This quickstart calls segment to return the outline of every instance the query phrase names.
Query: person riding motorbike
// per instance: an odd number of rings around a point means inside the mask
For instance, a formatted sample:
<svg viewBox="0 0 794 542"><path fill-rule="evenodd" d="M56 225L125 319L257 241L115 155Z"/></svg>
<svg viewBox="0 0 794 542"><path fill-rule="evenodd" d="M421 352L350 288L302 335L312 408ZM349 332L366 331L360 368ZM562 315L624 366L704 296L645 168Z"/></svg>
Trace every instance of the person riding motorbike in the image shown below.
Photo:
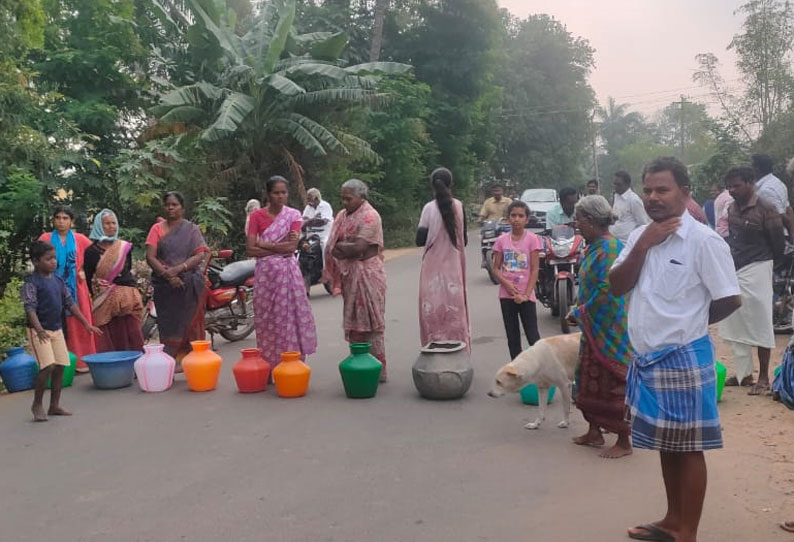
<svg viewBox="0 0 794 542"><path fill-rule="evenodd" d="M546 227L549 231L556 226L561 225L573 225L574 221L574 209L578 199L578 194L576 189L571 187L566 187L559 190L559 203L547 211L546 218Z"/></svg>
<svg viewBox="0 0 794 542"><path fill-rule="evenodd" d="M307 204L302 214L303 220L303 227L307 232L316 234L320 237L323 253L329 237L334 217L331 205L326 201L322 200L321 192L316 188L312 188L307 191Z"/></svg>
<svg viewBox="0 0 794 542"><path fill-rule="evenodd" d="M503 196L504 189L501 185L497 184L491 187L492 197L485 200L480 212L479 221L481 225L485 222L494 220L499 221L506 220L506 211L513 199Z"/></svg>

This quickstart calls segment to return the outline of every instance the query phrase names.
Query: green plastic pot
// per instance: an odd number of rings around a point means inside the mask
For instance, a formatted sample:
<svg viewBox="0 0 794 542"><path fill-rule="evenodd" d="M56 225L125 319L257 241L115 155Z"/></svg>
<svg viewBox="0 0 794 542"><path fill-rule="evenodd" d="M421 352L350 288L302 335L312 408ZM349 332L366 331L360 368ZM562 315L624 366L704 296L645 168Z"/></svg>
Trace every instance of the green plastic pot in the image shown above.
<svg viewBox="0 0 794 542"><path fill-rule="evenodd" d="M64 368L63 377L63 382L62 387L70 387L73 383L76 371L77 360L77 356L73 353L69 351L70 364ZM51 377L47 383L47 387L51 389Z"/></svg>
<svg viewBox="0 0 794 542"><path fill-rule="evenodd" d="M524 404L533 405L539 405L538 389L535 384L529 384L520 390L521 399ZM551 403L555 394L556 390L555 386L551 386L548 393L547 400L547 404Z"/></svg>
<svg viewBox="0 0 794 542"><path fill-rule="evenodd" d="M370 398L375 396L378 388L379 380L382 369L382 363L370 354L370 343L350 343L350 350L351 354L339 364L339 369L347 398Z"/></svg>

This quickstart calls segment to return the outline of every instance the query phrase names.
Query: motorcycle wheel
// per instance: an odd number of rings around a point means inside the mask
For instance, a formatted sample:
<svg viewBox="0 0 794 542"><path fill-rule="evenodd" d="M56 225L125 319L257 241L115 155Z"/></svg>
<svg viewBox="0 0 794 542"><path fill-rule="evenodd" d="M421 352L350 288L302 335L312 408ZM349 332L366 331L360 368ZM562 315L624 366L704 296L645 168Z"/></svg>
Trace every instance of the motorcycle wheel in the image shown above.
<svg viewBox="0 0 794 542"><path fill-rule="evenodd" d="M560 316L560 308L558 292L554 291L558 286L559 283L552 282L552 286L549 288L550 292L550 303L551 313L554 318Z"/></svg>
<svg viewBox="0 0 794 542"><path fill-rule="evenodd" d="M329 282L324 282L322 283L324 287L324 288L328 294L332 294L332 291L331 286Z"/></svg>
<svg viewBox="0 0 794 542"><path fill-rule="evenodd" d="M142 333L145 344L151 341L155 341L159 340L159 336L156 319L152 315L147 312L144 316L143 320L142 329Z"/></svg>
<svg viewBox="0 0 794 542"><path fill-rule="evenodd" d="M491 281L495 285L499 283L493 271L493 258L494 258L492 250L488 250L485 255L484 264L485 264L485 268Z"/></svg>
<svg viewBox="0 0 794 542"><path fill-rule="evenodd" d="M242 340L248 337L254 330L255 324L253 310L253 297L250 295L246 301L246 319L239 324L236 329L225 329L220 331L221 336L229 342L234 342ZM239 301L235 299L234 303L239 303Z"/></svg>
<svg viewBox="0 0 794 542"><path fill-rule="evenodd" d="M570 334L570 325L566 318L570 306L570 302L568 288L568 282L564 280L557 281L557 301L558 313L560 320L561 330L563 334Z"/></svg>

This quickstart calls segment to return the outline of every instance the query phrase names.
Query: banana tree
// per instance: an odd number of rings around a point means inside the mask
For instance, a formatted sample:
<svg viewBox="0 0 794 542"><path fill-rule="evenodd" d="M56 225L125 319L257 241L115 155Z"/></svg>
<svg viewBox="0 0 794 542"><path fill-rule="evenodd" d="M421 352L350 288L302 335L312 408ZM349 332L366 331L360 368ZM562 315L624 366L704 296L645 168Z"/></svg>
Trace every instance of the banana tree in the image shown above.
<svg viewBox="0 0 794 542"><path fill-rule="evenodd" d="M268 176L263 170L274 153L291 166L302 189L301 169L292 151L297 150L319 156L335 153L375 158L368 144L337 126L325 125L322 119L351 107L370 106L382 103L389 98L377 90L380 75L407 73L411 66L388 62L375 62L346 66L339 58L348 41L343 33L317 33L298 35L294 28L296 12L295 0L275 0L264 4L247 32L241 36L235 33L235 20L222 9L217 9L219 1L183 0L182 4L189 9L193 23L188 29L187 49L196 48L198 54L207 54L208 43L214 48L213 57L220 56L219 68L210 76L164 92L153 111L161 125L177 124L193 132L195 144L204 148L239 153L231 162L250 164L258 177ZM163 3L154 1L153 6L162 9L162 20L167 24L170 12Z"/></svg>

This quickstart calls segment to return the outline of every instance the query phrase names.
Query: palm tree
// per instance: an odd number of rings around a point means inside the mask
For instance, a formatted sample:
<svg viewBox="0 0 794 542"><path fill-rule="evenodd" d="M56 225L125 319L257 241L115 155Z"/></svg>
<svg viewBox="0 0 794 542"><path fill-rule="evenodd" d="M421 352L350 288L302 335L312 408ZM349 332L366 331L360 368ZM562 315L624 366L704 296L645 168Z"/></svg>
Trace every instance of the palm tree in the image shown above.
<svg viewBox="0 0 794 542"><path fill-rule="evenodd" d="M618 150L630 143L640 135L648 132L648 126L642 114L628 111L629 104L618 104L614 98L609 96L606 108L599 107L597 112L601 121L599 130L600 136L604 142L607 154L615 156Z"/></svg>
<svg viewBox="0 0 794 542"><path fill-rule="evenodd" d="M194 143L208 149L221 145L237 154L230 161L235 168L245 163L260 178L264 177L271 156L278 155L289 166L302 193L302 169L291 149L297 148L317 156L324 156L330 152L348 155L375 156L367 143L337 127L323 126L321 119L327 114L347 107L378 104L387 97L377 90L378 74L406 73L411 68L405 64L377 62L346 66L339 58L348 41L343 33L317 33L298 35L294 28L296 9L295 0L275 0L265 4L250 30L243 37L235 34L233 22L222 9L212 10L219 3L199 0L181 0L194 21L185 34L188 51L204 60L202 78L164 93L154 111L160 125L186 125L194 136Z"/></svg>

